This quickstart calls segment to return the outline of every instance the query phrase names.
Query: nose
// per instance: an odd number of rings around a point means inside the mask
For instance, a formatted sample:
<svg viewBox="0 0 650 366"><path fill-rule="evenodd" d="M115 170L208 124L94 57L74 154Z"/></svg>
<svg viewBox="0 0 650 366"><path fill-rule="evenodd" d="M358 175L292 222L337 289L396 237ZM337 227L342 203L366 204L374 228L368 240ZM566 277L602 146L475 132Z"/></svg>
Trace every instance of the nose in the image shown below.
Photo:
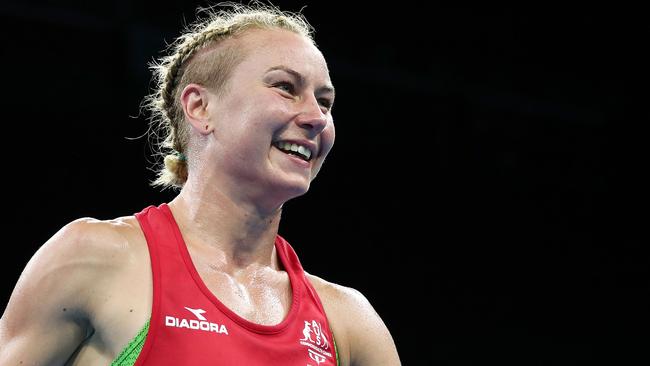
<svg viewBox="0 0 650 366"><path fill-rule="evenodd" d="M324 113L315 96L312 95L311 97L304 99L301 104L301 111L296 119L296 123L301 127L308 130L312 135L318 135L327 126L328 116L326 112Z"/></svg>

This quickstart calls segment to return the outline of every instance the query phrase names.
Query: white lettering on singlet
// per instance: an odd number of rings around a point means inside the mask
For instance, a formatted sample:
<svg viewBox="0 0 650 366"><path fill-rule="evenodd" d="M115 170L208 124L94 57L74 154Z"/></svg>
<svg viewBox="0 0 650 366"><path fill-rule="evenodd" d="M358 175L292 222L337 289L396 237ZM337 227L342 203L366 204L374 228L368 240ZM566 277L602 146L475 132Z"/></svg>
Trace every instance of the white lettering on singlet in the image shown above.
<svg viewBox="0 0 650 366"><path fill-rule="evenodd" d="M198 330L218 333L228 335L228 331L225 325L211 322L207 321L202 321L190 319L178 318L171 316L165 316L165 325L169 327L184 328L192 330Z"/></svg>

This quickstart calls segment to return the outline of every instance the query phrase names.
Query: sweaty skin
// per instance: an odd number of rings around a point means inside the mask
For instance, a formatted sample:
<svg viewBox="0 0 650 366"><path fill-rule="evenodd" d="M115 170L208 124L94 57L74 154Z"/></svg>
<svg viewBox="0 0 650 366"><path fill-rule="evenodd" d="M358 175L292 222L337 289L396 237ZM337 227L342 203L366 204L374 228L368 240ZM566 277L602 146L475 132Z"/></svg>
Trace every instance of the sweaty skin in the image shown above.
<svg viewBox="0 0 650 366"><path fill-rule="evenodd" d="M207 286L226 306L245 319L264 325L278 324L287 315L292 296L288 275L280 267L273 243L279 227L282 205L290 199L306 193L334 143L334 127L330 108L334 97L326 63L320 51L302 36L283 30L252 30L232 41L251 51L234 70L224 92L218 93L196 84L187 85L181 96L186 120L192 127L189 150L190 175L180 194L169 203L199 274ZM0 322L0 365L108 365L138 332L150 317L152 304L152 278L149 254L143 233L133 215L109 220L79 219L67 224L36 252L21 275ZM365 297L358 291L308 275L322 302L338 347L341 365L392 366L400 364L394 342L384 323ZM278 141L297 142L314 150L309 162L278 148ZM314 236L326 225L314 222Z"/></svg>

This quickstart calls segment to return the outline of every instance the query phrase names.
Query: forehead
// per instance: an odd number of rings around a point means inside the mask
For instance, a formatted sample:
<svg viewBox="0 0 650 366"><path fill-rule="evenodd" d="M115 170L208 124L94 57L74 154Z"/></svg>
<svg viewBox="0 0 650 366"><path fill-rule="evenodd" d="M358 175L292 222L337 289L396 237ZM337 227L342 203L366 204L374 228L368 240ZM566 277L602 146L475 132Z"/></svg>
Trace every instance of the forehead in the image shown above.
<svg viewBox="0 0 650 366"><path fill-rule="evenodd" d="M242 35L239 41L247 54L241 64L242 68L250 72L254 70L267 70L275 66L284 65L302 74L308 79L312 78L321 82L329 82L329 71L324 57L320 51L310 40L299 34L281 29L252 29Z"/></svg>

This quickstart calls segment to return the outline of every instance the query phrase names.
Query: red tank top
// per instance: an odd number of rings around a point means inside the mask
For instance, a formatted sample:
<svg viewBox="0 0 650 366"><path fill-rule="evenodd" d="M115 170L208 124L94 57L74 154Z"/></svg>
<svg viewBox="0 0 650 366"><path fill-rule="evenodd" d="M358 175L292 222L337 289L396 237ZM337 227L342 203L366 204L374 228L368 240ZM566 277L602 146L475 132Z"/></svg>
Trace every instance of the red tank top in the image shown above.
<svg viewBox="0 0 650 366"><path fill-rule="evenodd" d="M253 323L239 316L228 308L207 288L195 268L179 229L167 204L150 206L135 215L144 233L149 248L153 278L153 305L148 334L135 366L148 365L193 365L233 365L332 366L337 364L335 346L320 299L305 274L296 254L287 241L277 235L275 246L279 258L291 281L292 301L290 309L284 320L278 324L270 326Z"/></svg>

